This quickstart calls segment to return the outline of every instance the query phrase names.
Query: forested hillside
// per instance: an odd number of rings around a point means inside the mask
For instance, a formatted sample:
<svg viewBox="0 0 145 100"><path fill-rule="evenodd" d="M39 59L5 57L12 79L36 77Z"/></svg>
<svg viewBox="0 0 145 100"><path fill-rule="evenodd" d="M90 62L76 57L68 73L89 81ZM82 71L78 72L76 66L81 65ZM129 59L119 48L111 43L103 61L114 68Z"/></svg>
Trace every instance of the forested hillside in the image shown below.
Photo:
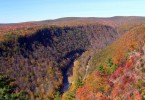
<svg viewBox="0 0 145 100"><path fill-rule="evenodd" d="M64 98L69 98L79 100L98 100L96 99L103 100L108 100L112 99L112 100L116 99L127 100L134 100L132 99L139 100L144 100L145 93L144 89L145 83L144 78L145 80L144 73L144 67L145 69L144 63L145 43L145 25L141 25L134 28L127 32L113 43L101 51L93 55L89 62L87 66L89 66L88 73L92 74L88 74L88 78L85 79L87 80L83 80L84 75L83 71L80 71L84 65L82 62L84 60L80 59L76 61L75 60L74 70L76 71L73 76L73 82L74 82L71 87L67 94L69 97L65 95ZM77 72L77 77L76 75ZM79 79L79 83L78 82Z"/></svg>
<svg viewBox="0 0 145 100"><path fill-rule="evenodd" d="M62 91L64 86L63 85L65 81L64 76L67 76L67 71L71 64L73 64L74 60L79 57L82 53L89 49L98 50L100 50L113 42L118 36L118 32L117 34L116 30L109 26L101 25L81 25L83 26L59 27L53 26L47 27L35 30L35 31L31 30L30 32L34 32L29 35L25 35L17 34L20 32L18 31L23 32L23 30L19 30L15 32L7 33L9 34L4 35L3 39L0 44L0 73L9 77L10 78L15 80L15 84L17 85L17 91L19 91L23 90L29 94L32 100L33 99L37 99L35 98L44 99L51 99L55 97L56 93L60 92L60 94L64 92L65 91ZM69 70L73 70L70 67ZM26 30L25 28L24 33Z"/></svg>

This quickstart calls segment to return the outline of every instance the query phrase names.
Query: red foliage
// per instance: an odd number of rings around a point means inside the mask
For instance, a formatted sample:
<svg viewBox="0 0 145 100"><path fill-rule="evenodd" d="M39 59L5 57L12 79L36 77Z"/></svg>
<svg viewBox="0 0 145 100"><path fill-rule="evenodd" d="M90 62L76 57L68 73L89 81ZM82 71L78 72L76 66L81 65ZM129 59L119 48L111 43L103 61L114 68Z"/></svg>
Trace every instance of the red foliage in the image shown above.
<svg viewBox="0 0 145 100"><path fill-rule="evenodd" d="M123 67L119 67L111 76L114 80L115 79L123 74L124 67L123 69Z"/></svg>
<svg viewBox="0 0 145 100"><path fill-rule="evenodd" d="M141 100L142 99L141 94L137 91L135 95L136 99L137 100Z"/></svg>

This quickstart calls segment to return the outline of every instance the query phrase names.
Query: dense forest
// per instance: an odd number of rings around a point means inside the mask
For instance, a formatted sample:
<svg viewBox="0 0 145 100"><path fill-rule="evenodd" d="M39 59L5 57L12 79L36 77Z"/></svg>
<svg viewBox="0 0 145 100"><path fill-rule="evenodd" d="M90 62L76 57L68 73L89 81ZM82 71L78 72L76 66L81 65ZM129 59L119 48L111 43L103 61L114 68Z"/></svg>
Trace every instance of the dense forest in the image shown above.
<svg viewBox="0 0 145 100"><path fill-rule="evenodd" d="M17 85L16 90L17 91L22 91L22 90L28 93L32 100L37 98L42 99L50 99L55 98L55 96L58 92L61 94L65 91L62 91L64 80L65 82L64 76L67 76L67 70L72 71L72 68L69 68L77 58L81 56L82 53L90 49L96 50L100 50L113 42L119 36L115 29L109 26L103 25L97 25L89 24L91 25L69 26L60 27L56 26L48 26L50 27L41 28L36 31L35 31L29 35L25 35L15 34L21 31L21 32L24 30L19 30L15 33L16 32L7 33L9 34L4 35L4 40L0 42L0 74L5 75L10 78L15 80L15 84Z"/></svg>

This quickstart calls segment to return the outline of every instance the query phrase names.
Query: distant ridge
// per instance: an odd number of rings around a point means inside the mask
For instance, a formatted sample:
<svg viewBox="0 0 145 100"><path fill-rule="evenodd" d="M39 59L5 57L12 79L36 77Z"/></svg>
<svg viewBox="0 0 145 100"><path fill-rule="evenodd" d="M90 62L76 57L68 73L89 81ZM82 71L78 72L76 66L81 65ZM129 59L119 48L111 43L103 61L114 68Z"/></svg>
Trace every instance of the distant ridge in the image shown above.
<svg viewBox="0 0 145 100"><path fill-rule="evenodd" d="M30 23L38 23L45 22L49 22L60 21L58 22L67 21L80 20L87 20L85 19L89 20L90 19L94 20L105 19L103 20L108 19L112 19L110 20L117 19L126 19L130 18L137 19L145 19L145 17L143 16L114 16L112 17L65 17L54 19L45 20L37 21L28 21L24 22L12 23L0 23L0 25L10 25L17 24Z"/></svg>
<svg viewBox="0 0 145 100"><path fill-rule="evenodd" d="M18 29L21 30L19 29L24 29L38 27L47 27L52 25L61 26L74 26L83 25L94 24L98 24L110 26L116 28L117 28L119 33L122 33L135 26L145 23L145 17L135 16L116 16L112 17L66 17L50 20L34 21L25 22L19 23L4 23L6 24L0 23L0 33L3 34L1 33L6 33L10 31L14 31Z"/></svg>

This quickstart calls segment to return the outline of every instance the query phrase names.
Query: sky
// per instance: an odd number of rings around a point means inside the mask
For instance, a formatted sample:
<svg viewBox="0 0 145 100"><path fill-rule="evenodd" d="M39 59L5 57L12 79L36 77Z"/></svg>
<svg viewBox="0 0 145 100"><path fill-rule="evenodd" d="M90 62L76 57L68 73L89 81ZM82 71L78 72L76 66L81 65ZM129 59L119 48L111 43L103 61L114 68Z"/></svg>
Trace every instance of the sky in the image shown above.
<svg viewBox="0 0 145 100"><path fill-rule="evenodd" d="M14 23L32 21L37 21L44 20L55 19L63 17L103 17L122 16L145 16L145 0L0 0L0 23Z"/></svg>

